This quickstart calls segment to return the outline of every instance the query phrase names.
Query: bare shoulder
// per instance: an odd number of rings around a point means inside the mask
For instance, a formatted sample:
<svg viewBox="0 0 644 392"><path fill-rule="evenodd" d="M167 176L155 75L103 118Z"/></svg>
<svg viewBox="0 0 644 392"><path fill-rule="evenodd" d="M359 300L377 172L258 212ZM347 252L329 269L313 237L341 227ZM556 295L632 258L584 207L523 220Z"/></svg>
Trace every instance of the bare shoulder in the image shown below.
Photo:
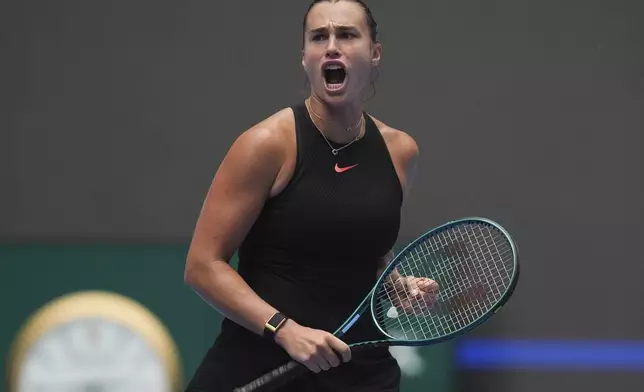
<svg viewBox="0 0 644 392"><path fill-rule="evenodd" d="M222 165L226 167L234 167L237 176L240 169L252 175L256 178L264 178L271 181L269 195L274 196L281 192L289 181L296 161L295 119L291 108L284 108L274 113L243 132L234 142ZM227 160L234 164L227 166Z"/></svg>
<svg viewBox="0 0 644 392"><path fill-rule="evenodd" d="M417 159L419 155L419 148L415 139L406 132L388 125L376 118L372 117L380 131L386 144L403 189L403 193L406 198L416 174L417 166Z"/></svg>
<svg viewBox="0 0 644 392"><path fill-rule="evenodd" d="M283 155L286 151L288 147L288 141L292 136L294 125L294 121L291 108L285 108L276 112L242 132L234 142L233 147L240 147L244 150L250 149L255 153L275 155Z"/></svg>
<svg viewBox="0 0 644 392"><path fill-rule="evenodd" d="M378 127L391 153L395 158L399 158L406 161L415 159L419 154L419 148L417 143L413 137L404 131L393 127L376 118L372 117L372 118Z"/></svg>

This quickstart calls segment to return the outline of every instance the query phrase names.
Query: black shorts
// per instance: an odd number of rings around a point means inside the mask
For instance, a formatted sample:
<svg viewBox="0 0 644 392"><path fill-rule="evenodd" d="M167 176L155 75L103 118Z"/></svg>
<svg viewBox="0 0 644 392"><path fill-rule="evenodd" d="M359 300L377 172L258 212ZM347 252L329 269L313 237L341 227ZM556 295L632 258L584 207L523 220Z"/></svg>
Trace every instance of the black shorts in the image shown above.
<svg viewBox="0 0 644 392"><path fill-rule="evenodd" d="M244 385L267 372L288 362L290 358L284 350L273 342L269 342L249 332L241 332L227 336L220 335L204 357L184 392L230 392L235 388ZM352 353L352 360L335 368L317 373L309 372L274 390L274 392L400 392L401 373L398 364L386 348Z"/></svg>

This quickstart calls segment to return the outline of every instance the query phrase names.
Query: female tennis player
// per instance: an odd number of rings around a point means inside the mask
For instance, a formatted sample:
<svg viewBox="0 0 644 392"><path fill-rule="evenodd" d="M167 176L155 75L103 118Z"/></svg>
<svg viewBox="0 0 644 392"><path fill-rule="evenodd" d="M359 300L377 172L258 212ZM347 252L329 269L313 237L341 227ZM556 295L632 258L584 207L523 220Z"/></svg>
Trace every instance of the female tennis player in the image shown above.
<svg viewBox="0 0 644 392"><path fill-rule="evenodd" d="M399 233L401 207L415 173L419 151L416 142L406 133L387 125L364 111L364 102L380 60L382 48L377 36L377 25L368 7L359 0L315 0L304 17L302 63L310 83L310 96L302 102L279 111L242 133L232 145L216 173L196 224L185 267L185 282L225 317L219 335L201 363L188 386L186 391L230 391L295 358L312 371L278 391L390 392L399 390L400 368L387 349L366 350L353 356L346 342L377 336L368 320L360 321L340 340L331 334L351 313L372 287L380 271L393 257L392 249ZM428 279L410 281L403 287L431 303L437 284ZM240 258L237 272L228 263L237 251Z"/></svg>

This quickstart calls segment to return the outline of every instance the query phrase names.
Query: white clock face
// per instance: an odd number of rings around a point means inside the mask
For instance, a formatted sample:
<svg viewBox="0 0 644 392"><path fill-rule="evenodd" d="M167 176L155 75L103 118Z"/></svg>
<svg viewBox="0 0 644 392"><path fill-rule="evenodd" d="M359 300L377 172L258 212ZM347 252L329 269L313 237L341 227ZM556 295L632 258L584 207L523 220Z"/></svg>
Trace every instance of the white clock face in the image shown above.
<svg viewBox="0 0 644 392"><path fill-rule="evenodd" d="M31 348L23 361L19 377L17 392L170 392L170 382L164 370L162 360L151 347L131 330L112 321L94 318L85 318L61 325L45 334Z"/></svg>

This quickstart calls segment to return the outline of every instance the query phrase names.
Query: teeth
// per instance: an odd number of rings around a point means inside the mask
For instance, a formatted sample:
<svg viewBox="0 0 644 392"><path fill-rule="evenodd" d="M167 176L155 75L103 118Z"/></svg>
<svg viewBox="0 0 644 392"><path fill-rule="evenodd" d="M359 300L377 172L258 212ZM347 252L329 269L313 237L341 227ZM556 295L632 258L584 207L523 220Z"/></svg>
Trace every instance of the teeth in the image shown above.
<svg viewBox="0 0 644 392"><path fill-rule="evenodd" d="M337 64L330 64L325 67L325 69L330 70L342 69L343 67Z"/></svg>

